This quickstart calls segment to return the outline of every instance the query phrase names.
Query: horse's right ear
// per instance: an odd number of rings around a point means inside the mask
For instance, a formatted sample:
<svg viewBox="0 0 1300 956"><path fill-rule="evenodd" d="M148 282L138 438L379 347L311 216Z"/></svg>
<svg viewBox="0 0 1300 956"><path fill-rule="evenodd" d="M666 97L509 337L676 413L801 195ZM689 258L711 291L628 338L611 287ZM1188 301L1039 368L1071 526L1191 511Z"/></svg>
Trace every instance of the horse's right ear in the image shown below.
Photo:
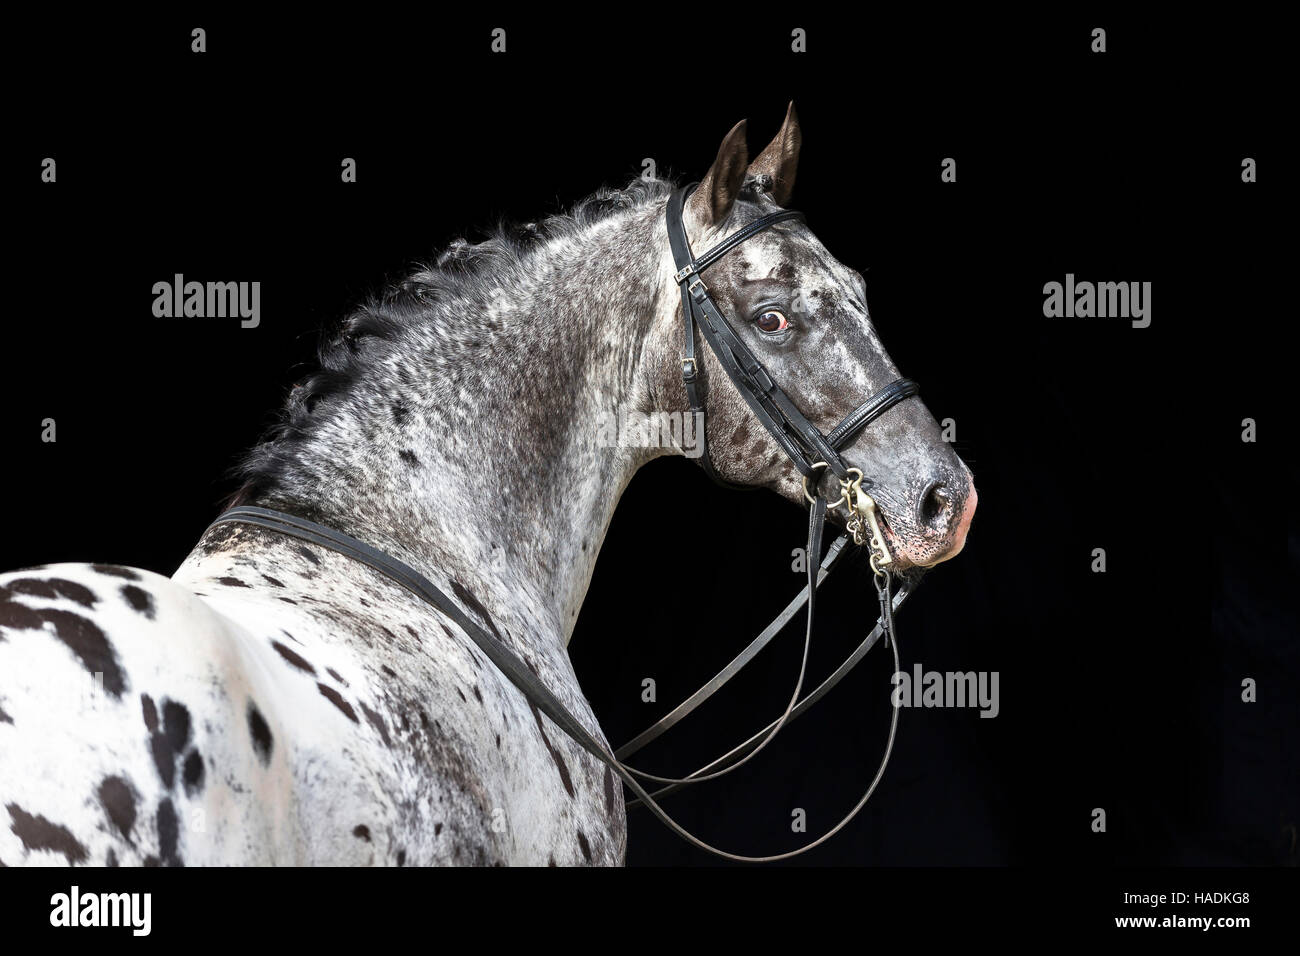
<svg viewBox="0 0 1300 956"><path fill-rule="evenodd" d="M788 204L795 179L802 139L801 130L793 101L791 101L781 129L773 140L754 161L749 170L753 176L767 176L771 183L771 194L777 205L784 207Z"/></svg>
<svg viewBox="0 0 1300 956"><path fill-rule="evenodd" d="M739 193L747 172L748 165L747 132L747 121L741 120L725 137L713 164L699 185L692 193L688 201L688 208L702 228L708 228L722 222L729 213Z"/></svg>

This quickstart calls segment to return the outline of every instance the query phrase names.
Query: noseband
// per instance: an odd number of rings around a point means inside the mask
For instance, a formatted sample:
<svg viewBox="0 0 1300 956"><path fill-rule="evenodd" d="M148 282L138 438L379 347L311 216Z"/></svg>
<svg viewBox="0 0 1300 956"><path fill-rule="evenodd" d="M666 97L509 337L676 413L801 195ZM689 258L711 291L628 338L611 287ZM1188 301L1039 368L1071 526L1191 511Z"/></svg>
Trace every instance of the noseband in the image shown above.
<svg viewBox="0 0 1300 956"><path fill-rule="evenodd" d="M738 855L712 847L684 829L664 811L657 800L688 785L714 779L737 768L763 749L786 724L805 712L843 679L883 635L893 654L895 674L900 669L892 615L909 596L907 584L892 592L889 565L893 562L879 525L875 503L862 488L863 472L845 462L838 452L870 423L919 390L915 382L900 378L867 399L826 435L810 422L773 380L713 302L700 274L739 244L778 223L804 219L801 213L785 210L756 219L697 258L692 255L681 215L692 185L674 191L666 208L667 231L681 291L685 338L681 368L691 410L704 422L694 332L697 325L718 361L743 398L804 477L804 493L810 503L806 587L767 628L712 679L655 724L611 754L603 740L591 733L514 653L418 571L355 538L325 526L281 512L253 506L232 507L214 521L254 525L322 546L373 568L451 618L525 697L582 747L613 770L636 797L628 806L644 805L680 837L712 854L742 862L769 862L797 856L825 842L846 826L870 799L887 766L897 726L898 708L894 706L884 754L873 780L852 811L821 837L795 850L763 857ZM627 765L624 760L684 718L735 676L807 604L804 656L793 694L781 716L715 760L682 778L656 776ZM844 663L809 694L801 698L812 633L816 593L840 557L851 535L856 544L869 546L880 607L878 621ZM822 534L828 509L844 504L848 510L847 534L839 536L821 558ZM840 480L841 496L830 504L809 483L826 467ZM707 429L701 428L702 461L709 475L720 481L707 451ZM650 794L637 778L664 785Z"/></svg>

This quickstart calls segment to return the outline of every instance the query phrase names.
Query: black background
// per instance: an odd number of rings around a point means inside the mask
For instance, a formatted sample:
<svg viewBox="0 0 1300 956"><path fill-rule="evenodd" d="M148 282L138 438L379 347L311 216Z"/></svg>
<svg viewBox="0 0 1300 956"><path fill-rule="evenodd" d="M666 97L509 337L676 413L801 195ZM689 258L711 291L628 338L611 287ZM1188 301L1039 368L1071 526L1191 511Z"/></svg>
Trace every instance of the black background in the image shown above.
<svg viewBox="0 0 1300 956"><path fill-rule="evenodd" d="M1295 619L1282 603L1294 507L1281 404L1293 304L1282 304L1278 130L1294 123L1278 102L1268 24L1140 22L1112 15L895 19L844 12L681 19L684 10L610 11L602 26L496 12L474 20L432 7L423 16L370 22L190 16L139 23L32 23L10 38L27 56L10 121L8 314L0 356L4 501L0 567L95 559L172 572L236 485L226 471L267 425L290 385L310 369L318 333L411 264L501 218L529 220L640 173L644 157L683 180L702 176L728 128L747 116L753 153L770 139L793 98L806 136L794 202L836 257L866 272L870 308L887 348L937 418L955 418L958 450L975 472L980 505L964 554L933 572L899 620L903 668L1000 671L1001 715L984 721L972 710L903 710L893 761L874 800L850 829L802 861L825 864L1090 866L1296 864L1297 812ZM715 489L694 465L675 458L648 466L627 491L606 541L570 650L583 686L615 744L640 731L724 663L799 589L789 553L803 541L804 515L773 496ZM839 689L743 770L671 800L683 824L735 852L778 852L825 830L851 806L874 772L888 725L889 662L879 648ZM795 626L738 681L645 754L640 765L670 773L694 768L777 714L797 671ZM262 324L153 318L151 285L179 272L192 279L262 281ZM1042 285L1070 273L1084 280L1151 281L1153 323L1044 319ZM837 574L821 603L811 668L817 681L862 637L874 598L862 566ZM631 814L629 864L710 863L647 815ZM808 29L808 54L789 52L791 27ZM208 53L189 53L192 26L207 27ZM1108 53L1089 52L1091 27L1108 28ZM508 29L508 53L488 52L492 27ZM338 181L343 156L357 158L359 183ZM38 181L43 156L58 160L58 184ZM809 834L790 833L791 808L807 809ZM645 676L657 678L659 705L639 701ZM1258 420L1258 444L1238 440L1243 417ZM1259 682L1259 703L1240 703L1242 678ZM1241 183L1244 156L1258 160L1260 183ZM939 162L956 157L958 182L940 183ZM58 420L57 444L39 441L44 417ZM1092 548L1106 548L1108 573L1090 572ZM1092 808L1107 809L1107 833L1090 831Z"/></svg>

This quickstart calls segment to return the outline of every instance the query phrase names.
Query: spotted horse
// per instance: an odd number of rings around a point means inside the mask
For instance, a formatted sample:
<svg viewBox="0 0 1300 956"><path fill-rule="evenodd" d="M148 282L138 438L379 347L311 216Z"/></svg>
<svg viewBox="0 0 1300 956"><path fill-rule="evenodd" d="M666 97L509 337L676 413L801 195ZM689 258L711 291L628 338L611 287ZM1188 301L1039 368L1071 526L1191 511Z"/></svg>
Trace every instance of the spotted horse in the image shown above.
<svg viewBox="0 0 1300 956"><path fill-rule="evenodd" d="M704 179L689 192L658 178L595 193L565 214L506 229L478 244L460 242L349 317L321 350L321 369L292 391L279 424L246 458L234 508L257 507L324 525L399 562L444 597L440 607L394 576L332 546L243 519L214 522L172 577L115 565L56 564L0 575L0 862L6 865L388 864L557 865L622 863L627 839L622 764L597 756L610 749L577 682L566 648L613 510L634 472L654 457L688 450L599 441L593 423L609 412L704 414L708 471L724 483L766 487L803 506L812 488L811 528L871 518L870 538L901 581L961 550L977 502L971 476L884 350L869 318L862 276L837 261L787 207L802 135L792 106L776 139L750 162L742 122L727 135ZM890 400L876 405L870 429L833 428L847 409L893 382ZM490 650L502 647L524 677L510 676ZM827 510L838 479L847 508ZM783 388L753 393L760 372ZM734 337L695 349L699 333ZM722 242L724 256L692 255ZM529 680L549 694L524 693Z"/></svg>

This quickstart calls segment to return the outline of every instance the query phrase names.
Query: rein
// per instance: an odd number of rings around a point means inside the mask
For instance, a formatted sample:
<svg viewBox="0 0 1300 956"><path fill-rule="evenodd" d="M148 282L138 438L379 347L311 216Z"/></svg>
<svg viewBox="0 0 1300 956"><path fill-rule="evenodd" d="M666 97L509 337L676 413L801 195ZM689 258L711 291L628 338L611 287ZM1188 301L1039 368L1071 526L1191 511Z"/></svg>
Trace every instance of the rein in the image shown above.
<svg viewBox="0 0 1300 956"><path fill-rule="evenodd" d="M657 799L692 783L712 779L737 767L769 742L785 723L797 718L831 690L860 661L883 634L893 651L895 673L899 668L897 644L893 637L892 613L904 603L910 591L901 586L876 625L843 664L808 695L788 706L781 717L714 761L683 778L656 777L626 765L621 758L639 750L701 704L732 677L807 603L809 608L809 625L805 643L804 664L817 585L824 581L842 549L847 536L840 537L819 565L809 558L809 584L773 622L720 673L660 721L612 754L597 736L593 735L512 651L470 617L440 589L409 565L335 529L278 511L252 506L238 506L223 513L209 527L231 522L257 526L331 550L374 569L448 616L523 695L584 749L612 769L637 798L628 806L645 806L668 827L692 845L723 858L741 862L773 862L797 856L825 842L846 826L867 802L882 776L892 749L899 710L894 707L887 746L876 775L857 805L834 827L819 838L792 851L766 856L739 855L709 845L686 830L664 811ZM825 501L819 498L810 515L810 536L820 546ZM637 779L638 775L667 786L650 794ZM889 588L886 582L881 591L883 604ZM802 666L795 697L802 686Z"/></svg>

